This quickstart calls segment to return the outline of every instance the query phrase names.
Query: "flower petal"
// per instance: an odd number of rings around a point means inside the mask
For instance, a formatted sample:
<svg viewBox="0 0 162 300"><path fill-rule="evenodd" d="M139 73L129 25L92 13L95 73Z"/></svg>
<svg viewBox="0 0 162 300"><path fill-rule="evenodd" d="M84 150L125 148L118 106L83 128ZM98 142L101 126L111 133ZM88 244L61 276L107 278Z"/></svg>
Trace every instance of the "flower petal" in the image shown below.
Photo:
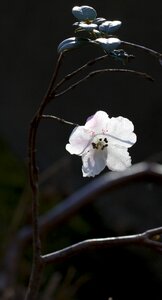
<svg viewBox="0 0 162 300"><path fill-rule="evenodd" d="M85 22L80 22L79 24L79 28L80 28L87 31L92 31L98 27L97 24L92 23L88 24L84 23Z"/></svg>
<svg viewBox="0 0 162 300"><path fill-rule="evenodd" d="M126 118L120 117L110 119L107 113L103 111L99 111L87 119L85 126L77 126L72 132L69 139L69 142L66 146L66 150L72 154L82 156L82 163L83 161L82 172L84 177L88 177L97 175L107 166L111 170L116 171L120 171L125 169L131 166L131 158L129 155L127 148L133 145L136 141L136 136L133 131L134 127L132 122Z"/></svg>
<svg viewBox="0 0 162 300"><path fill-rule="evenodd" d="M110 120L107 113L103 111L97 111L96 113L88 118L86 122L85 127L86 128L92 131L96 134L101 133L103 133L103 131L106 131L109 120Z"/></svg>
<svg viewBox="0 0 162 300"><path fill-rule="evenodd" d="M89 145L91 138L89 131L83 126L77 126L79 127L75 127L70 136L69 140L69 144L66 145L66 150L71 154L82 155L83 151L85 150L88 145L89 147Z"/></svg>
<svg viewBox="0 0 162 300"><path fill-rule="evenodd" d="M87 38L71 37L72 38L68 38L64 40L59 44L57 49L58 53L60 53L64 51L67 51L72 49L77 48L81 46L84 46L90 43L91 41L91 40Z"/></svg>
<svg viewBox="0 0 162 300"><path fill-rule="evenodd" d="M79 20L81 21L88 20L92 20L96 19L97 15L96 11L93 7L87 6L74 6L72 10L73 15Z"/></svg>
<svg viewBox="0 0 162 300"><path fill-rule="evenodd" d="M83 164L82 169L83 177L94 177L94 176L99 174L105 167L106 165L107 153L107 149L106 149L102 151L94 150L95 149L91 149L84 154L83 153L82 160Z"/></svg>
<svg viewBox="0 0 162 300"><path fill-rule="evenodd" d="M129 167L131 166L131 157L130 157L128 152L126 148L121 147L117 147L113 145L109 145L111 146L108 146L108 150L107 163L108 168L113 171L120 171L124 170Z"/></svg>
<svg viewBox="0 0 162 300"><path fill-rule="evenodd" d="M112 51L118 47L120 47L118 46L122 43L121 42L118 38L114 38L113 37L109 38L98 38L94 41L97 43L101 46L103 50L104 50L108 53Z"/></svg>
<svg viewBox="0 0 162 300"><path fill-rule="evenodd" d="M120 117L115 118L113 117L109 119L108 136L109 143L116 145L122 146L128 148L132 146L136 141L137 139L136 134L132 131L134 130L134 126L132 122L128 119L120 116Z"/></svg>
<svg viewBox="0 0 162 300"><path fill-rule="evenodd" d="M96 18L94 21L93 19L93 23L97 24L98 25L99 25L106 21L106 19L101 17Z"/></svg>
<svg viewBox="0 0 162 300"><path fill-rule="evenodd" d="M99 30L105 33L110 34L114 33L117 29L118 30L122 23L121 22L121 21L116 20L114 21L106 21L102 23L99 27Z"/></svg>

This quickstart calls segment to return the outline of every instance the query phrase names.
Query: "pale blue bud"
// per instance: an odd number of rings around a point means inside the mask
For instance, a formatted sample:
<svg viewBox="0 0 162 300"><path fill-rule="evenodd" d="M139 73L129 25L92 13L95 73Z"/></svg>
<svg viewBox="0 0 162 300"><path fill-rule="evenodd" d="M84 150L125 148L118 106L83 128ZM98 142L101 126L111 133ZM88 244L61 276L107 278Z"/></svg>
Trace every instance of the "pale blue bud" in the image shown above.
<svg viewBox="0 0 162 300"><path fill-rule="evenodd" d="M122 21L107 21L103 22L100 26L99 24L99 30L105 33L110 34L114 33L115 31L119 29L122 23L120 22Z"/></svg>
<svg viewBox="0 0 162 300"><path fill-rule="evenodd" d="M57 49L58 53L59 53L70 50L71 49L78 48L78 47L86 45L90 43L92 41L87 38L71 37L72 38L68 38L64 40L59 44Z"/></svg>
<svg viewBox="0 0 162 300"><path fill-rule="evenodd" d="M73 15L80 21L92 20L96 19L97 15L96 11L93 7L87 6L74 6L72 10Z"/></svg>

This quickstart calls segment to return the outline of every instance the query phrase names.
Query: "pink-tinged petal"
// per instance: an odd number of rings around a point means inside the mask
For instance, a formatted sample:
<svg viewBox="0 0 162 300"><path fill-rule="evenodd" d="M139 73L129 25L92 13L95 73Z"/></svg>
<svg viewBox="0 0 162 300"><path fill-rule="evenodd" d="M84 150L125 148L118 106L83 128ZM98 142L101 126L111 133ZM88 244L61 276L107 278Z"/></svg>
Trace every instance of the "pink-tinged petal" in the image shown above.
<svg viewBox="0 0 162 300"><path fill-rule="evenodd" d="M113 171L122 171L131 166L131 158L126 148L124 147L119 147L111 145L112 146L108 146L108 150L107 163L108 168Z"/></svg>
<svg viewBox="0 0 162 300"><path fill-rule="evenodd" d="M89 144L91 140L91 137L88 130L83 126L77 126L79 127L75 127L70 136L69 140L69 144L66 145L66 150L71 154L82 155L83 152Z"/></svg>
<svg viewBox="0 0 162 300"><path fill-rule="evenodd" d="M97 175L105 168L106 164L107 155L107 151L106 149L102 151L95 150L91 149L91 150L87 152L82 156L82 160L83 164L82 169L83 177L93 177L96 175Z"/></svg>
<svg viewBox="0 0 162 300"><path fill-rule="evenodd" d="M114 145L117 145L122 146L128 148L132 146L136 141L137 139L136 134L132 131L134 130L134 126L132 122L128 119L120 116L120 117L115 118L113 117L110 119L108 131L109 138L109 142Z"/></svg>
<svg viewBox="0 0 162 300"><path fill-rule="evenodd" d="M86 122L85 127L86 128L92 131L96 134L101 133L106 130L108 125L109 119L108 114L106 112L102 111L99 111L97 112L93 115L88 118Z"/></svg>

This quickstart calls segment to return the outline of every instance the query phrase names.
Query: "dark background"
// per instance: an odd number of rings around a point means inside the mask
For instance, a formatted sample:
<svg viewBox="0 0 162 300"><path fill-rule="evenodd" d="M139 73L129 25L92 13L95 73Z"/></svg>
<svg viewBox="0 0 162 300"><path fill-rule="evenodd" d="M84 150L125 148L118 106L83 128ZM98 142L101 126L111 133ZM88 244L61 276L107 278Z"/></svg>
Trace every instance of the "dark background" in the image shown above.
<svg viewBox="0 0 162 300"><path fill-rule="evenodd" d="M106 1L48 1L3 0L0 4L0 26L1 30L0 65L0 137L8 146L9 151L22 163L27 163L27 144L29 123L46 90L57 59L57 46L63 39L73 36L73 29L72 24L75 20L71 13L73 5L91 5L96 9L99 16L112 20L118 19L123 22L118 34L119 39L144 45L162 53L162 6L161 1L124 1L120 0ZM149 159L161 162L162 142L161 135L162 93L161 84L162 68L157 59L134 49L127 48L128 52L137 56L126 67L131 69L146 72L155 78L155 82L153 83L129 74L107 74L91 79L57 100L48 107L47 112L77 123L83 124L88 116L100 109L107 111L110 117L119 115L129 118L134 123L138 141L131 150L132 159L134 163ZM115 299L161 299L160 291L162 280L162 261L160 256L150 251L121 249L109 252L105 251L99 255L95 254L80 258L71 262L80 273L90 273L91 280L81 291L77 299L86 298L86 293L94 299L106 299L111 296ZM86 234L75 234L75 224L69 239L69 243L75 242L84 238L135 233L161 225L161 186L145 182L132 185L109 194L109 201L105 198L98 199L93 208L89 207L81 212L81 218L92 227ZM81 161L76 157L70 157L65 151L65 145L72 129L65 125L51 121L43 121L40 127L38 138L38 150L37 154L40 170L44 170L57 162L62 163L62 158L66 158L66 164L63 163L52 179L52 187L48 185L48 193L59 190L61 197L90 181L82 178L81 169ZM89 60L102 54L101 50L87 47L66 55L61 71L62 76ZM108 61L99 65L105 67L124 67L119 63ZM17 204L21 189L17 193L17 198L12 196ZM13 166L13 179L16 175L17 169ZM0 171L11 172L11 167L6 168ZM67 235L67 229L62 232L63 237ZM68 266L60 267L64 272ZM131 290L131 297L128 291L128 286ZM78 230L84 231L81 225ZM8 190L12 186L12 178ZM4 223L4 229L8 226ZM66 245L66 242L58 245ZM144 278L148 284L144 284ZM55 238L52 234L51 240Z"/></svg>

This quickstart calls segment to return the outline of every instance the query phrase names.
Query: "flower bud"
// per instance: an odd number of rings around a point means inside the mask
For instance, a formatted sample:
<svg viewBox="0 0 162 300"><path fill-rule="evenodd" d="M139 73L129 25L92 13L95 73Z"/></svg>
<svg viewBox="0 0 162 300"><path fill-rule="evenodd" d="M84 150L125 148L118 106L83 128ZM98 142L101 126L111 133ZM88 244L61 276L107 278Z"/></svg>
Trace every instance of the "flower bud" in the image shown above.
<svg viewBox="0 0 162 300"><path fill-rule="evenodd" d="M104 22L99 26L99 30L105 33L110 34L114 33L115 31L119 29L122 23L120 22L122 21L106 21Z"/></svg>
<svg viewBox="0 0 162 300"><path fill-rule="evenodd" d="M97 15L96 11L93 7L87 6L74 6L72 10L73 15L80 21L93 20L97 17Z"/></svg>
<svg viewBox="0 0 162 300"><path fill-rule="evenodd" d="M88 38L70 37L72 38L68 38L62 41L59 45L57 49L58 53L60 53L66 51L86 45L91 42Z"/></svg>

